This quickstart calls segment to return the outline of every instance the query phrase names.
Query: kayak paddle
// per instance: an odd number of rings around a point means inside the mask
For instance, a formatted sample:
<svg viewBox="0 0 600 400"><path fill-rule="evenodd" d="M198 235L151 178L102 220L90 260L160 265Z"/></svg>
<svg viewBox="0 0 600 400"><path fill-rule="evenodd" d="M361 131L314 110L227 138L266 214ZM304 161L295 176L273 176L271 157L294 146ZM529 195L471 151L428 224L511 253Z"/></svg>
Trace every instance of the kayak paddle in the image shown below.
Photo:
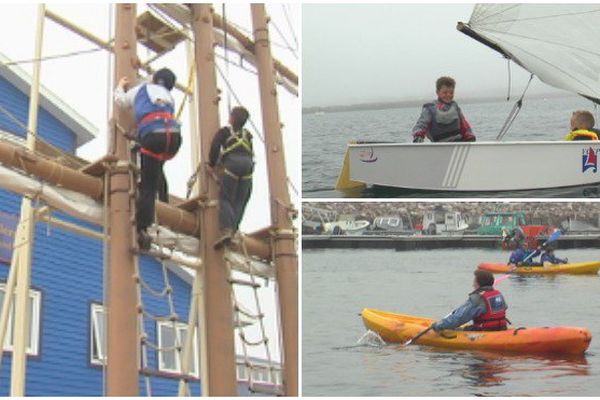
<svg viewBox="0 0 600 400"><path fill-rule="evenodd" d="M428 332L433 328L433 324L427 328L419 333L415 336L403 344L402 343L402 347L405 347L409 345L413 342L415 341Z"/></svg>
<svg viewBox="0 0 600 400"><path fill-rule="evenodd" d="M560 237L561 233L561 232L558 228L546 241L542 246L543 247L544 247L548 244L555 241ZM535 251L531 253L523 260L523 263L529 260L535 253Z"/></svg>

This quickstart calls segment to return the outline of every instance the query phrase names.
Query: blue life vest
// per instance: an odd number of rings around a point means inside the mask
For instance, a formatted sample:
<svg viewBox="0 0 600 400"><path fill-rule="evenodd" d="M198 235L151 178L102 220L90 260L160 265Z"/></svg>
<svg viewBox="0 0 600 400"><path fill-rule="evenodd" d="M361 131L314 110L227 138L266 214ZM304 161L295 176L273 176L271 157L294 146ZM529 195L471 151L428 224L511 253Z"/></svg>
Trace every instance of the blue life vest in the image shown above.
<svg viewBox="0 0 600 400"><path fill-rule="evenodd" d="M138 134L140 139L150 132L180 132L180 125L174 117L174 106L172 98L168 90L162 86L150 83L141 86L135 96L134 101L134 108Z"/></svg>

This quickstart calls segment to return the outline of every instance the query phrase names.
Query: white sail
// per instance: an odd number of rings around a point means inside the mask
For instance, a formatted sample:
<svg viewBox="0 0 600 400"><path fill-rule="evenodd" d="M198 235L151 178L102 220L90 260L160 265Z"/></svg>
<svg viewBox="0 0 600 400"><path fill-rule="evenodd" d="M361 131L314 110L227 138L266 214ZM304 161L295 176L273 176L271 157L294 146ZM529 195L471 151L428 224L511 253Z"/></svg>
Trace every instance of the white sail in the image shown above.
<svg viewBox="0 0 600 400"><path fill-rule="evenodd" d="M477 4L467 26L487 44L498 47L506 55L547 84L589 97L600 103L600 4L535 4Z"/></svg>

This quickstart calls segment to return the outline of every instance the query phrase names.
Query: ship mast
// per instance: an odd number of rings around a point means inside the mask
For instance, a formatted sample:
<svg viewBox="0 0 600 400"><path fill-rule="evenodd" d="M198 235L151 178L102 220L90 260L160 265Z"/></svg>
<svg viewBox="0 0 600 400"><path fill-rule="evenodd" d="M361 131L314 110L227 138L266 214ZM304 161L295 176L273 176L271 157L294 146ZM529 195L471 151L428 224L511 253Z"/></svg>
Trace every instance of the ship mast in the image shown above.
<svg viewBox="0 0 600 400"><path fill-rule="evenodd" d="M277 92L273 59L271 54L266 12L264 4L252 4L251 7L259 81L263 126L265 137L265 151L267 159L269 181L271 218L273 234L272 238L273 258L275 265L282 328L283 344L284 389L287 396L298 396L298 263L292 219L294 212L290 200L277 100Z"/></svg>

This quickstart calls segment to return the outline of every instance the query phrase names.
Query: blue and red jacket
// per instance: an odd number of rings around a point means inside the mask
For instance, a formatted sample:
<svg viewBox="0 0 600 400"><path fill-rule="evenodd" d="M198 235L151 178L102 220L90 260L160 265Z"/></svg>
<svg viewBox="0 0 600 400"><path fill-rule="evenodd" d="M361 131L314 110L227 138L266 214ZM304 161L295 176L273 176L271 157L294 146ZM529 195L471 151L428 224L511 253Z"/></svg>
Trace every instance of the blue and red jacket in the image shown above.
<svg viewBox="0 0 600 400"><path fill-rule="evenodd" d="M174 116L174 106L172 98L167 89L160 85L146 83L140 86L139 90L135 94L133 107L134 109L138 135L140 139L150 132L162 132L169 133L180 132L180 125Z"/></svg>

